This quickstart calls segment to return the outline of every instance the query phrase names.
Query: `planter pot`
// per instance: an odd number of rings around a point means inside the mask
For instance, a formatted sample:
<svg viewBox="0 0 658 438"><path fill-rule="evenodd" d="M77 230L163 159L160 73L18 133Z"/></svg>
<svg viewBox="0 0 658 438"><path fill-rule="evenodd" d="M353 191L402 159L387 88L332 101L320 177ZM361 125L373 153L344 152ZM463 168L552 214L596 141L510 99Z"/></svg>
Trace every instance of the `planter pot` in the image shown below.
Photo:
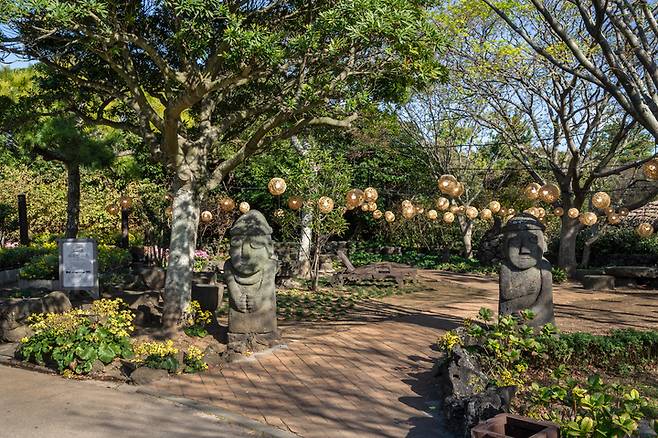
<svg viewBox="0 0 658 438"><path fill-rule="evenodd" d="M192 277L192 282L199 284L215 284L217 281L217 273L210 271L203 271L201 272L193 272Z"/></svg>
<svg viewBox="0 0 658 438"><path fill-rule="evenodd" d="M18 284L19 289L33 289L56 290L60 288L60 280L49 280L39 279L31 280L19 279Z"/></svg>
<svg viewBox="0 0 658 438"><path fill-rule="evenodd" d="M471 438L559 438L559 426L553 423L542 421L538 421L525 417L508 414L500 414L474 427L471 431Z"/></svg>
<svg viewBox="0 0 658 438"><path fill-rule="evenodd" d="M214 313L220 306L223 298L224 286L222 283L216 284L204 284L192 283L192 300L198 301L202 309Z"/></svg>

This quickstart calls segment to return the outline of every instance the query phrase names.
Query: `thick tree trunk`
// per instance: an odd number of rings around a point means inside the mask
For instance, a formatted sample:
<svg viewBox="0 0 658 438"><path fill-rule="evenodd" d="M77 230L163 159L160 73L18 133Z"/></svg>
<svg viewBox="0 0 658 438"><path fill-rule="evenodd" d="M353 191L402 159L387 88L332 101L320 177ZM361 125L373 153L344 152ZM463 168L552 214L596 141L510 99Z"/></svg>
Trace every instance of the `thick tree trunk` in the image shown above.
<svg viewBox="0 0 658 438"><path fill-rule="evenodd" d="M80 166L76 163L66 164L67 174L67 220L65 238L76 238L78 234L80 209Z"/></svg>
<svg viewBox="0 0 658 438"><path fill-rule="evenodd" d="M299 265L297 274L303 278L309 278L311 271L312 229L310 225L313 219L313 213L304 211L301 214L301 227L300 244L298 252L298 259Z"/></svg>
<svg viewBox="0 0 658 438"><path fill-rule="evenodd" d="M200 200L194 183L190 181L180 182L174 193L172 225L164 298L165 306L162 321L165 328L170 329L174 328L180 321L188 307L191 300L191 284L200 209Z"/></svg>
<svg viewBox="0 0 658 438"><path fill-rule="evenodd" d="M473 252L472 243L473 221L460 215L459 219L459 223L462 236L463 250L463 256L466 258L470 258Z"/></svg>
<svg viewBox="0 0 658 438"><path fill-rule="evenodd" d="M577 268L576 249L576 241L580 227L579 219L571 219L565 214L562 218L562 223L560 235L558 258L558 266L565 270L571 277Z"/></svg>
<svg viewBox="0 0 658 438"><path fill-rule="evenodd" d="M586 269L589 265L591 256L591 250L592 246L602 235L601 231L601 227L597 225L593 230L593 235L588 239L584 243L583 252L581 260L581 266Z"/></svg>

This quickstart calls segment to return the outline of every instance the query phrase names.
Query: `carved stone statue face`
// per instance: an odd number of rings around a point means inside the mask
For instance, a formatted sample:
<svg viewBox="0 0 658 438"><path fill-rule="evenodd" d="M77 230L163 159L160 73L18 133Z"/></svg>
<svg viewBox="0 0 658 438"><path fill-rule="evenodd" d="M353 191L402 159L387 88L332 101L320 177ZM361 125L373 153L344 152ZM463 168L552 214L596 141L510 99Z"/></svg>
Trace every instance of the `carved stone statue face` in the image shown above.
<svg viewBox="0 0 658 438"><path fill-rule="evenodd" d="M245 275L252 275L263 269L270 262L273 251L272 237L263 235L259 236L233 235L231 239L229 252L232 264L236 271Z"/></svg>
<svg viewBox="0 0 658 438"><path fill-rule="evenodd" d="M505 238L504 255L511 264L518 269L523 270L537 266L542 259L545 249L545 242L541 224L535 220L521 216L521 217L510 219L505 230Z"/></svg>
<svg viewBox="0 0 658 438"><path fill-rule="evenodd" d="M272 231L263 215L256 210L252 210L239 218L231 230L231 237L229 253L234 270L244 276L250 276L261 271L271 264L274 251L271 235Z"/></svg>

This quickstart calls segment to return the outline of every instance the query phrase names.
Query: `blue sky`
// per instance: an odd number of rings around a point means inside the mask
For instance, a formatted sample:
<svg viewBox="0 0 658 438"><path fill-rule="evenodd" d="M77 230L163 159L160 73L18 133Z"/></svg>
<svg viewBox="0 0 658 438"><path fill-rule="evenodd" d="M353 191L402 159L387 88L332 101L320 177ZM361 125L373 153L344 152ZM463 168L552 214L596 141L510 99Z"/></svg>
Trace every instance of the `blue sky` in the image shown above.
<svg viewBox="0 0 658 438"><path fill-rule="evenodd" d="M26 61L19 59L13 54L9 54L6 58L0 60L0 66L8 66L11 68L19 68L28 66L35 63L34 61Z"/></svg>

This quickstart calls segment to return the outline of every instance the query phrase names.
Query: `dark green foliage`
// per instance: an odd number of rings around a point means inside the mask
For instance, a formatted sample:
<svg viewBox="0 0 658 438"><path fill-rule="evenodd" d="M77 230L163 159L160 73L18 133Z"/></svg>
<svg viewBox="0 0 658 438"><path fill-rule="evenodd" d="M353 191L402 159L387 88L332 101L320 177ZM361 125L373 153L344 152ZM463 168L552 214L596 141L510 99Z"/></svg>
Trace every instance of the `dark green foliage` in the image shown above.
<svg viewBox="0 0 658 438"><path fill-rule="evenodd" d="M548 357L557 364L567 364L576 365L581 367L594 366L611 373L624 374L635 371L658 361L658 331L639 331L632 329L612 330L609 335L596 335L588 333L566 333L557 338L551 339L548 343Z"/></svg>
<svg viewBox="0 0 658 438"><path fill-rule="evenodd" d="M553 282L554 284L558 284L562 283L567 280L567 274L565 270L561 268L555 266L553 267L552 268L552 274Z"/></svg>
<svg viewBox="0 0 658 438"><path fill-rule="evenodd" d="M349 256L351 261L356 267L378 262L387 261L405 264L422 269L432 269L463 273L474 273L489 274L497 272L497 267L490 267L481 265L476 259L468 259L458 256L450 256L447 261L441 256L426 254L411 250L406 250L401 255L397 254L388 255L361 251L351 252Z"/></svg>
<svg viewBox="0 0 658 438"><path fill-rule="evenodd" d="M19 268L33 259L46 254L52 251L51 249L40 246L31 245L33 246L21 246L13 248L0 248L0 270Z"/></svg>
<svg viewBox="0 0 658 438"><path fill-rule="evenodd" d="M595 243L591 246L591 266L634 265L652 266L658 262L658 237L655 235L648 238L640 238L632 228L614 228L603 233ZM583 240L587 236L582 236Z"/></svg>

